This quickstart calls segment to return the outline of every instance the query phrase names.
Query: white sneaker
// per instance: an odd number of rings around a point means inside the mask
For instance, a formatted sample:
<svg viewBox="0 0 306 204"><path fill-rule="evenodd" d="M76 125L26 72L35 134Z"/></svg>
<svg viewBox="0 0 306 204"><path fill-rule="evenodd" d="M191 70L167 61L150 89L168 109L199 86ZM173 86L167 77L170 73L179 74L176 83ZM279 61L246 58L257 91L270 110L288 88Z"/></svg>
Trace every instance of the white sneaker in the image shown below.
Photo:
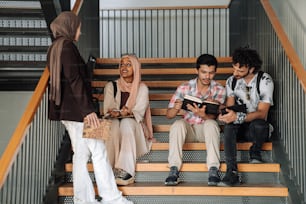
<svg viewBox="0 0 306 204"><path fill-rule="evenodd" d="M103 201L102 199L102 204L134 204L133 202L126 199L125 197L121 196L121 197L115 200L109 201Z"/></svg>
<svg viewBox="0 0 306 204"><path fill-rule="evenodd" d="M128 200L124 197L122 197L120 201L121 202L116 203L119 204L134 204L132 201Z"/></svg>

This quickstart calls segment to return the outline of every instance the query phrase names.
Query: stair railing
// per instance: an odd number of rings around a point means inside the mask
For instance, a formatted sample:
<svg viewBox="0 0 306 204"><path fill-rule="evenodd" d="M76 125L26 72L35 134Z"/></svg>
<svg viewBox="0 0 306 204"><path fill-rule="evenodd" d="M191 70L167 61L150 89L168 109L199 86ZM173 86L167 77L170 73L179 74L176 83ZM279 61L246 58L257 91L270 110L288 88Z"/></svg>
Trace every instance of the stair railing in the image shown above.
<svg viewBox="0 0 306 204"><path fill-rule="evenodd" d="M56 159L57 154L63 137L65 133L65 129L61 123L57 121L52 121L48 120L48 93L46 90L48 83L49 74L46 68L25 111L7 147L2 155L0 162L1 163L0 170L0 185L1 189L0 194L0 199L2 203L41 203L43 197L45 193Z"/></svg>

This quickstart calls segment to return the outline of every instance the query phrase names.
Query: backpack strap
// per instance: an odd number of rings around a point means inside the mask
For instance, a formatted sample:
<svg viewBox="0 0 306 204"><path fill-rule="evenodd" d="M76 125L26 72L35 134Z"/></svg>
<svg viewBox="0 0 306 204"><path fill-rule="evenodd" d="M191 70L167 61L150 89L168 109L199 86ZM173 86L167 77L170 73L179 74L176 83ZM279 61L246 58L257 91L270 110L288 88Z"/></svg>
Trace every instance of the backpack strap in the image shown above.
<svg viewBox="0 0 306 204"><path fill-rule="evenodd" d="M260 81L264 73L263 71L259 71L258 73L256 85L257 91L260 96L260 88L259 90L260 85ZM234 76L232 82L231 86L232 90L234 90L237 82L237 80Z"/></svg>
<svg viewBox="0 0 306 204"><path fill-rule="evenodd" d="M260 82L262 77L264 73L263 71L259 71L258 74L257 78L257 82L256 87L257 85L257 91L260 96L260 87L259 89L260 85Z"/></svg>
<svg viewBox="0 0 306 204"><path fill-rule="evenodd" d="M117 83L114 81L112 81L113 86L114 90L114 99L116 97L117 91Z"/></svg>
<svg viewBox="0 0 306 204"><path fill-rule="evenodd" d="M231 86L231 89L234 91L236 84L237 80L234 76L233 78Z"/></svg>

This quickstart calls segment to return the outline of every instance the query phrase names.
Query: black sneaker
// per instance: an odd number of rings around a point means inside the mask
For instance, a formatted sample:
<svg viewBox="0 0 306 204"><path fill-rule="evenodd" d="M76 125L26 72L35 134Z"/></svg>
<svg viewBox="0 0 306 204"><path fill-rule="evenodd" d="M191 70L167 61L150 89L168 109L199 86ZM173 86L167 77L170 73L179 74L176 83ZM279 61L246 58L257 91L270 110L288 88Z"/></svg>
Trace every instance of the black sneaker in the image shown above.
<svg viewBox="0 0 306 204"><path fill-rule="evenodd" d="M252 164L259 164L263 163L262 159L260 158L261 159L251 158L250 159L249 163Z"/></svg>
<svg viewBox="0 0 306 204"><path fill-rule="evenodd" d="M131 175L125 171L121 169L117 169L116 172L115 181L116 179L116 184L119 185L126 185L131 184L135 182L135 178Z"/></svg>
<svg viewBox="0 0 306 204"><path fill-rule="evenodd" d="M240 180L240 178L237 171L235 170L227 169L226 173L222 180L222 185L229 186L234 186L236 184L241 183Z"/></svg>
<svg viewBox="0 0 306 204"><path fill-rule="evenodd" d="M220 173L218 168L216 167L211 167L209 170L208 186L217 186L220 181Z"/></svg>
<svg viewBox="0 0 306 204"><path fill-rule="evenodd" d="M167 177L165 181L165 185L170 186L174 186L178 184L179 184L180 180L179 179L179 172L177 167L175 166L174 166L170 167L170 169L169 176Z"/></svg>
<svg viewBox="0 0 306 204"><path fill-rule="evenodd" d="M260 151L254 151L250 150L250 158L249 163L254 164L258 164L263 163L263 162Z"/></svg>

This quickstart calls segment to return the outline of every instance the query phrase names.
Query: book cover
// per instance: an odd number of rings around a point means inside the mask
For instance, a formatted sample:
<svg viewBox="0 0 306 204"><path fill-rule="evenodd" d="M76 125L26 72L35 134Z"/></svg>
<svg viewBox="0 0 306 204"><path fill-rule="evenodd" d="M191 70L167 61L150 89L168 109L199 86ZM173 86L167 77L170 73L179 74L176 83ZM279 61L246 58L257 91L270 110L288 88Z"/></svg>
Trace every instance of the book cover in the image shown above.
<svg viewBox="0 0 306 204"><path fill-rule="evenodd" d="M215 114L215 115L219 114L219 104L215 102L209 101L203 101L199 98L193 96L187 95L185 95L182 106L182 109L189 111L187 108L187 104L189 104L193 105L194 103L200 108L204 107L202 106L205 105L206 105L206 114Z"/></svg>
<svg viewBox="0 0 306 204"><path fill-rule="evenodd" d="M109 136L109 133L111 126L112 121L110 120L103 119L99 119L100 121L100 126L97 128L92 127L89 123L88 119L84 117L83 138L89 138L96 139L107 140Z"/></svg>

